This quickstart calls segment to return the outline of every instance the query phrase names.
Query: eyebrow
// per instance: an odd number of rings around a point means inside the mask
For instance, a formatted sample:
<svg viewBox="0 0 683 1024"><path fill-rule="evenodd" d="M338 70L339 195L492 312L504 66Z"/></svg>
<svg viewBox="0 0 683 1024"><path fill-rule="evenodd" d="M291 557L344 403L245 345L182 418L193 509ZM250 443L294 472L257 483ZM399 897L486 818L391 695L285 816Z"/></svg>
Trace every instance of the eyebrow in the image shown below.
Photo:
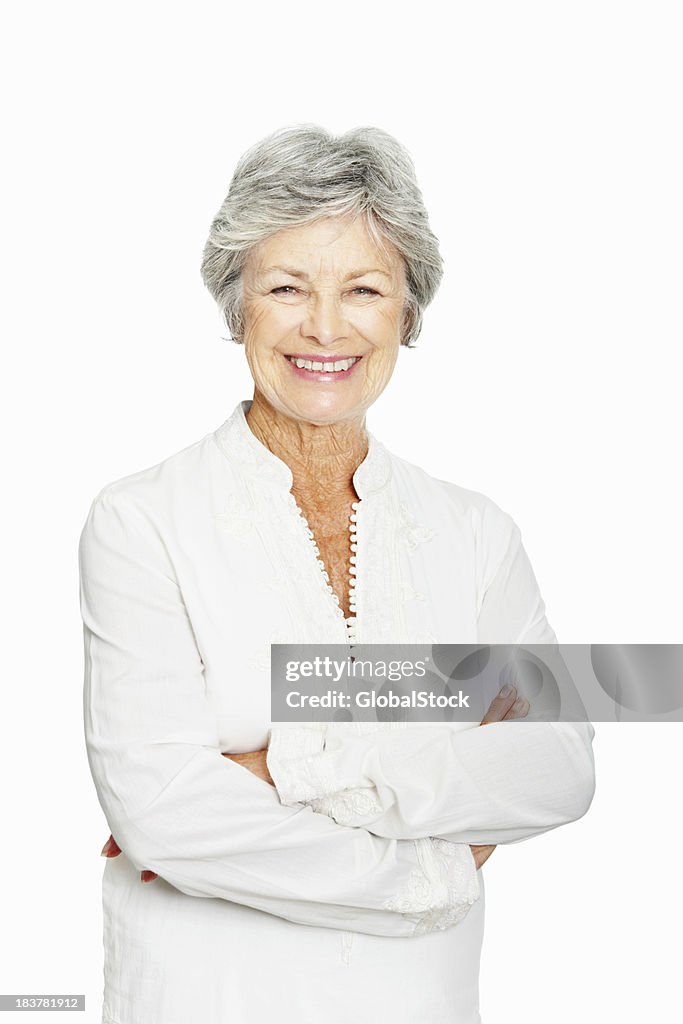
<svg viewBox="0 0 683 1024"><path fill-rule="evenodd" d="M296 268L279 266L275 266L264 269L264 273L280 272L300 279L308 282L310 280L308 275L303 271ZM375 273L388 278L391 276L379 268L366 268L355 270L344 278L344 283L365 275Z"/></svg>

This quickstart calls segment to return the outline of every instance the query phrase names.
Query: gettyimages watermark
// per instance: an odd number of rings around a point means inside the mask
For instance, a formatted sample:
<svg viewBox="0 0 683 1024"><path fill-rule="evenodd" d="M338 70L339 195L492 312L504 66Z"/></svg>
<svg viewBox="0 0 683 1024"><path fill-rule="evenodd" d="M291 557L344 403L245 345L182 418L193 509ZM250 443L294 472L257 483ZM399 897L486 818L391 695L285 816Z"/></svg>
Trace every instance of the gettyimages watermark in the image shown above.
<svg viewBox="0 0 683 1024"><path fill-rule="evenodd" d="M550 644L546 645L428 644L367 645L273 644L271 648L271 722L480 722L491 703L505 685L512 685L530 704L528 715L514 722L564 721L619 722L683 721L683 645Z"/></svg>

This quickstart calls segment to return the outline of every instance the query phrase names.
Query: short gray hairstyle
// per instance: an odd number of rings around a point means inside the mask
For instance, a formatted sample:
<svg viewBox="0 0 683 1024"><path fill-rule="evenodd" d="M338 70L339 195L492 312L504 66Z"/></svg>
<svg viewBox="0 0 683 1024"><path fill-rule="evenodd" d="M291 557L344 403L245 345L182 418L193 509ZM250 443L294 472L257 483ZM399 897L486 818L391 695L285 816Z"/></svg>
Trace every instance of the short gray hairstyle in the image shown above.
<svg viewBox="0 0 683 1024"><path fill-rule="evenodd" d="M279 129L253 146L239 159L226 197L214 219L203 252L201 271L203 281L218 305L234 342L243 342L243 324L241 274L251 248L282 229L305 225L323 217L363 217L379 248L388 239L404 259L407 291L401 342L410 348L420 334L424 310L434 296L444 271L436 236L432 233L410 155L394 137L377 127L357 127L337 137L318 125L305 124Z"/></svg>

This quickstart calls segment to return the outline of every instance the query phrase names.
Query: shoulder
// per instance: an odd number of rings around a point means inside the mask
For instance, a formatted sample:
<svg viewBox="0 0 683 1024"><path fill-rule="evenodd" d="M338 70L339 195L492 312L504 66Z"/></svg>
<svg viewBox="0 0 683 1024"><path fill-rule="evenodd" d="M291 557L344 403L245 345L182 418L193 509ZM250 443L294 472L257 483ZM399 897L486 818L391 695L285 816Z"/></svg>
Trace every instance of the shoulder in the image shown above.
<svg viewBox="0 0 683 1024"><path fill-rule="evenodd" d="M99 518L100 522L125 523L130 526L144 527L152 531L162 532L163 525L178 517L184 517L189 507L206 497L210 490L211 468L219 456L213 432L209 432L197 441L151 465L115 479L102 486L92 499L87 513L82 536L92 527L94 519Z"/></svg>
<svg viewBox="0 0 683 1024"><path fill-rule="evenodd" d="M469 527L476 533L500 534L509 536L515 527L514 518L491 497L479 491L431 475L421 467L390 452L393 475L399 495L414 507L420 507L424 515L450 519L453 523Z"/></svg>

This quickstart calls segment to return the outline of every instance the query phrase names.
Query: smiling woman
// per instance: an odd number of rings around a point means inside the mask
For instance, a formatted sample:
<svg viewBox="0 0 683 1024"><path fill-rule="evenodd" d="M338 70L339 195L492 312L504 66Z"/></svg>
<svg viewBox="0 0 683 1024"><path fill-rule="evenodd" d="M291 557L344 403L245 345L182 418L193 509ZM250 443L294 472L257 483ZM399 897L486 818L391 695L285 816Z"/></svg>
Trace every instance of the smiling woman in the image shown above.
<svg viewBox="0 0 683 1024"><path fill-rule="evenodd" d="M476 1024L484 907L482 865L497 843L518 842L574 820L586 811L593 793L592 728L588 723L514 723L530 709L511 692L500 692L482 722L419 726L377 722L357 736L350 723L287 730L270 722L270 644L340 644L351 654L356 644L553 643L555 639L515 522L488 497L432 476L392 453L366 429L366 413L390 382L402 346L413 346L441 277L441 261L407 152L380 129L361 128L338 137L312 125L277 131L242 157L205 246L201 272L249 366L255 387L218 428L164 461L106 485L91 503L79 548L85 651L85 735L91 771L112 835L105 847L104 899L105 981L103 1020L106 1024L345 1023ZM428 443L437 421L418 424Z"/></svg>

